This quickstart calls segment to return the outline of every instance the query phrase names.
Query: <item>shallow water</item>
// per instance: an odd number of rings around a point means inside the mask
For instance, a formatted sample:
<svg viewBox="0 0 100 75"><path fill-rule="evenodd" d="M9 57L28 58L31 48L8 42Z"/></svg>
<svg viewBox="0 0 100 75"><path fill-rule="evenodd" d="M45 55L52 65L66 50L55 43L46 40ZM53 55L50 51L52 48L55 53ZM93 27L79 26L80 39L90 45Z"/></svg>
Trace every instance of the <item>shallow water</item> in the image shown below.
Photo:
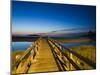
<svg viewBox="0 0 100 75"><path fill-rule="evenodd" d="M29 47L31 47L29 46L33 43L31 42L12 42L12 51L21 50L25 50Z"/></svg>
<svg viewBox="0 0 100 75"><path fill-rule="evenodd" d="M62 45L68 48L76 47L84 45L91 45L95 46L96 44L96 42L79 42L75 43L62 43Z"/></svg>

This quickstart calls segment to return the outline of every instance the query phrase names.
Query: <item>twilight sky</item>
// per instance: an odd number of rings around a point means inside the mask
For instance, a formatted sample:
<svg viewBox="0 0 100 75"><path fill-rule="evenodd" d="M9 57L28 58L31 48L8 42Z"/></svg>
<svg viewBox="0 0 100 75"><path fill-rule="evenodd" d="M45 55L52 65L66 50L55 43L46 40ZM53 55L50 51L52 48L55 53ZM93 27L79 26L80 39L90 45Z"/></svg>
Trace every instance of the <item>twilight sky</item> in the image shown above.
<svg viewBox="0 0 100 75"><path fill-rule="evenodd" d="M94 6L85 6L75 5L59 4L42 3L30 2L14 1L12 1L12 14L11 12L12 20L12 33L15 34L26 34L43 33L55 31L57 30L58 31L69 30L66 32L80 32L78 31L82 32L90 30L95 30L96 20L96 7ZM76 30L77 29L79 30Z"/></svg>

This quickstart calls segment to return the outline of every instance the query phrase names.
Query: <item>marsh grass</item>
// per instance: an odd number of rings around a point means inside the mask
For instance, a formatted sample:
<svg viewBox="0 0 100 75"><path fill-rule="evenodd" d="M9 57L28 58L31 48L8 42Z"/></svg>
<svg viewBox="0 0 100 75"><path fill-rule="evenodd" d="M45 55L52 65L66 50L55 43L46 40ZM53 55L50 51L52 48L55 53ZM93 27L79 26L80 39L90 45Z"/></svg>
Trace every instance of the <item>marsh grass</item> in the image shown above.
<svg viewBox="0 0 100 75"><path fill-rule="evenodd" d="M17 50L18 51L13 51L11 55L12 66L18 59L20 59L21 55L22 57L25 51ZM16 57L17 55L17 59Z"/></svg>
<svg viewBox="0 0 100 75"><path fill-rule="evenodd" d="M94 63L96 63L96 47L92 45L85 45L81 46L72 48L70 48L82 56L89 59L90 60ZM76 64L83 70L87 70L94 69L94 68L88 65L88 64L81 60L76 57L77 56L72 56L73 59Z"/></svg>
<svg viewBox="0 0 100 75"><path fill-rule="evenodd" d="M84 57L85 57L89 59L93 62L96 63L96 47L91 45L83 45L85 46L81 46L72 48L72 50L73 50Z"/></svg>

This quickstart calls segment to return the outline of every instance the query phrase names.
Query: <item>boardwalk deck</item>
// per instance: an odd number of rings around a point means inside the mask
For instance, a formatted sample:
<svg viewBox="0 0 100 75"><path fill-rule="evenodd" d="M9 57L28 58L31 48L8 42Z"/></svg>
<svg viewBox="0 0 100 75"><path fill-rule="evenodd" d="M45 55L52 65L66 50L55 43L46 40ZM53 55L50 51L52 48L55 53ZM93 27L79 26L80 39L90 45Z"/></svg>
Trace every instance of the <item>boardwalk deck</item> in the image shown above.
<svg viewBox="0 0 100 75"><path fill-rule="evenodd" d="M78 60L78 62L80 62L84 64L87 70L88 68L91 69L93 68L94 69L96 68L96 64L94 63L90 60L82 56L74 51L70 50L70 49L63 46L56 41L48 39L48 42L47 39L40 37L42 38L40 38L36 41L26 50L25 54L19 61L15 63L14 70L11 72L14 74L31 73L46 72L65 71L70 70L68 71L73 70L80 70L83 68L79 67L81 64L76 62L77 60L76 61L73 57L77 58ZM64 51L61 50L66 50L66 54Z"/></svg>
<svg viewBox="0 0 100 75"><path fill-rule="evenodd" d="M28 71L28 73L39 72L47 72L54 71L58 71L58 68L55 61L52 53L50 47L47 42L46 39L40 38L38 44L38 50L34 59L35 60L31 60L32 63Z"/></svg>

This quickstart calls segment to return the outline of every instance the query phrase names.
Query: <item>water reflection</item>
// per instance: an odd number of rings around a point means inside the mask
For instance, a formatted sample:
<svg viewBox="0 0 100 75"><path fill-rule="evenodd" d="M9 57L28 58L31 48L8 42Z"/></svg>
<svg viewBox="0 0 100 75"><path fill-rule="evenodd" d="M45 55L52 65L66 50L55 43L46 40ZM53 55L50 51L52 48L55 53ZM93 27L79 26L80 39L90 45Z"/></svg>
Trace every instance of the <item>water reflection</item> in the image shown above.
<svg viewBox="0 0 100 75"><path fill-rule="evenodd" d="M76 43L62 43L62 45L68 48L77 47L78 46L87 45L91 45L95 46L96 44L96 42L76 42L78 43L74 42Z"/></svg>
<svg viewBox="0 0 100 75"><path fill-rule="evenodd" d="M25 50L29 47L31 47L29 46L33 43L31 42L12 42L12 51L21 50Z"/></svg>

